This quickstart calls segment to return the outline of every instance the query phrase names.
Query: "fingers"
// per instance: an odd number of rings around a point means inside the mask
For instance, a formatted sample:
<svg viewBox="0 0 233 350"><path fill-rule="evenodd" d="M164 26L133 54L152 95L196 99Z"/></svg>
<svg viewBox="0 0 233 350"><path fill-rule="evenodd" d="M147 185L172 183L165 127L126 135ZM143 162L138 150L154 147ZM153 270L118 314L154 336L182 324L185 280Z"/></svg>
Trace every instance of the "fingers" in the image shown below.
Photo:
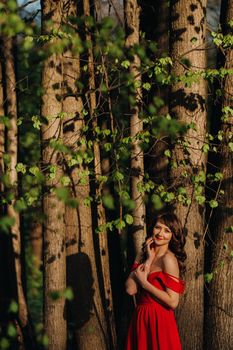
<svg viewBox="0 0 233 350"><path fill-rule="evenodd" d="M143 248L141 248L145 251L147 248L148 246L149 248L150 244L154 242L154 239L151 237L149 237L143 244Z"/></svg>

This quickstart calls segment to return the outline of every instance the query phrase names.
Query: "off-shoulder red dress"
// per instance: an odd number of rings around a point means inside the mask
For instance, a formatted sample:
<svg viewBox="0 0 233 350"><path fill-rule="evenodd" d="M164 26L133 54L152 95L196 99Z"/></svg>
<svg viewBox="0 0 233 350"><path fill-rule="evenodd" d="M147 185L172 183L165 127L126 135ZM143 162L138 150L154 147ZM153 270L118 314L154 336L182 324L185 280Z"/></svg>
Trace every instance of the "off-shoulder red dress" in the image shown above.
<svg viewBox="0 0 233 350"><path fill-rule="evenodd" d="M137 306L133 314L128 332L125 350L181 350L181 344L175 319L173 310L167 306L165 306L155 300L150 293L141 288L137 294ZM168 288L178 293L183 293L184 289L184 281L162 271L156 271L150 273L148 276L148 281L160 290L165 290ZM135 264L133 267L136 268Z"/></svg>

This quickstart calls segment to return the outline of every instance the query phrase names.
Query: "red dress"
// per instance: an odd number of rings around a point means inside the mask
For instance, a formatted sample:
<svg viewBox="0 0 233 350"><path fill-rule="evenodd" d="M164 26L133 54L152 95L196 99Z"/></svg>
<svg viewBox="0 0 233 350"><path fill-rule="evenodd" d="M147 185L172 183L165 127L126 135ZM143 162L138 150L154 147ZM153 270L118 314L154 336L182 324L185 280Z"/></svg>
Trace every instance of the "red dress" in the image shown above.
<svg viewBox="0 0 233 350"><path fill-rule="evenodd" d="M162 305L153 298L150 293L143 289L138 292L137 299L137 306L133 314L129 328L128 333L125 350L182 350L181 345L173 310L170 307ZM183 293L184 289L184 281L168 274L162 271L156 271L148 274L148 281L160 290L166 290L166 287L178 293Z"/></svg>

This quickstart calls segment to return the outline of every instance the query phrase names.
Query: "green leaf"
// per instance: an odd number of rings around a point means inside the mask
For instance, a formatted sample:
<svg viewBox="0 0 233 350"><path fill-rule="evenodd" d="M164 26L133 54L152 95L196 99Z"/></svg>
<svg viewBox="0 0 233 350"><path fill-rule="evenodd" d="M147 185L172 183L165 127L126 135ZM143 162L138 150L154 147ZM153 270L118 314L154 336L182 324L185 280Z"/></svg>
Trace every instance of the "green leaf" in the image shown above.
<svg viewBox="0 0 233 350"><path fill-rule="evenodd" d="M154 210L159 210L163 208L163 203L159 195L155 194L153 194L151 199L154 207L156 209Z"/></svg>
<svg viewBox="0 0 233 350"><path fill-rule="evenodd" d="M124 217L125 220L128 225L132 225L134 220L132 215L128 214L127 213Z"/></svg>
<svg viewBox="0 0 233 350"><path fill-rule="evenodd" d="M213 277L213 273L206 273L204 276L205 282L210 283L212 281Z"/></svg>
<svg viewBox="0 0 233 350"><path fill-rule="evenodd" d="M42 341L41 341L43 346L46 348L48 347L49 343L49 339L47 335L45 333L42 337Z"/></svg>
<svg viewBox="0 0 233 350"><path fill-rule="evenodd" d="M69 300L69 301L73 299L74 297L73 291L71 287L67 287L65 291L64 290L64 295L65 299Z"/></svg>
<svg viewBox="0 0 233 350"><path fill-rule="evenodd" d="M119 172L121 171L116 171L113 176L113 177L116 181L120 181L124 180L124 176L123 173Z"/></svg>
<svg viewBox="0 0 233 350"><path fill-rule="evenodd" d="M219 181L223 179L223 174L220 172L216 172L214 175L216 181Z"/></svg>
<svg viewBox="0 0 233 350"><path fill-rule="evenodd" d="M8 339L4 337L0 339L0 349L3 350L8 349L10 347L10 343Z"/></svg>
<svg viewBox="0 0 233 350"><path fill-rule="evenodd" d="M27 209L27 204L25 200L23 199L25 198L21 198L17 200L14 206L14 207L17 212L20 212Z"/></svg>
<svg viewBox="0 0 233 350"><path fill-rule="evenodd" d="M142 85L143 89L144 89L148 91L150 91L151 87L151 84L149 83L145 83Z"/></svg>
<svg viewBox="0 0 233 350"><path fill-rule="evenodd" d="M231 151L232 153L233 151L233 142L229 142L228 145Z"/></svg>
<svg viewBox="0 0 233 350"><path fill-rule="evenodd" d="M103 146L106 152L109 152L112 148L112 144L110 143L104 143L104 146Z"/></svg>
<svg viewBox="0 0 233 350"><path fill-rule="evenodd" d="M41 121L40 121L38 116L32 116L31 121L32 119L33 125L33 127L38 130L40 130L41 125L42 125Z"/></svg>
<svg viewBox="0 0 233 350"><path fill-rule="evenodd" d="M225 233L233 233L233 226L228 226L230 227L225 228L225 231L224 229Z"/></svg>
<svg viewBox="0 0 233 350"><path fill-rule="evenodd" d="M63 187L59 188L56 188L55 190L56 196L57 194L58 199L63 201L66 202L66 201L69 197L69 192L67 188Z"/></svg>
<svg viewBox="0 0 233 350"><path fill-rule="evenodd" d="M26 166L22 163L17 163L16 167L16 171L19 172L23 173L24 175L26 172Z"/></svg>
<svg viewBox="0 0 233 350"><path fill-rule="evenodd" d="M205 143L202 147L202 151L205 153L208 153L209 149L210 149L209 144Z"/></svg>
<svg viewBox="0 0 233 350"><path fill-rule="evenodd" d="M210 199L209 204L211 208L215 208L218 207L218 202L215 200L211 200Z"/></svg>
<svg viewBox="0 0 233 350"><path fill-rule="evenodd" d="M130 66L130 61L129 60L125 60L121 62L121 66L126 69L128 69Z"/></svg>
<svg viewBox="0 0 233 350"><path fill-rule="evenodd" d="M206 196L201 195L197 195L195 197L197 202L199 203L197 204L203 205L201 204L205 203L206 198L204 197Z"/></svg>
<svg viewBox="0 0 233 350"><path fill-rule="evenodd" d="M51 293L50 291L50 296L52 300L57 300L61 298L63 293L60 291L52 291Z"/></svg>
<svg viewBox="0 0 233 350"><path fill-rule="evenodd" d="M29 168L29 172L34 175L37 176L40 172L40 170L38 166L33 166Z"/></svg>
<svg viewBox="0 0 233 350"><path fill-rule="evenodd" d="M118 230L122 230L125 226L126 228L126 224L124 220L118 219L115 221L115 226Z"/></svg>
<svg viewBox="0 0 233 350"><path fill-rule="evenodd" d="M2 216L4 217L0 217L0 231L1 231L5 233L9 233L10 229L14 224L15 223L15 219L13 217L7 216Z"/></svg>
<svg viewBox="0 0 233 350"><path fill-rule="evenodd" d="M17 335L17 331L15 327L12 323L10 323L7 328L7 335L11 338L15 338Z"/></svg>
<svg viewBox="0 0 233 350"><path fill-rule="evenodd" d="M62 176L61 179L61 184L64 186L68 186L69 185L71 181L69 176Z"/></svg>
<svg viewBox="0 0 233 350"><path fill-rule="evenodd" d="M17 313L18 311L18 305L16 301L12 300L9 306L9 312L12 313Z"/></svg>
<svg viewBox="0 0 233 350"><path fill-rule="evenodd" d="M197 37L192 37L190 41L191 41L191 43L195 44L197 41Z"/></svg>
<svg viewBox="0 0 233 350"><path fill-rule="evenodd" d="M104 194L102 198L103 204L106 208L111 210L115 209L114 200L113 196L109 194L105 195Z"/></svg>
<svg viewBox="0 0 233 350"><path fill-rule="evenodd" d="M169 158L171 158L171 151L168 149L164 151L164 155Z"/></svg>

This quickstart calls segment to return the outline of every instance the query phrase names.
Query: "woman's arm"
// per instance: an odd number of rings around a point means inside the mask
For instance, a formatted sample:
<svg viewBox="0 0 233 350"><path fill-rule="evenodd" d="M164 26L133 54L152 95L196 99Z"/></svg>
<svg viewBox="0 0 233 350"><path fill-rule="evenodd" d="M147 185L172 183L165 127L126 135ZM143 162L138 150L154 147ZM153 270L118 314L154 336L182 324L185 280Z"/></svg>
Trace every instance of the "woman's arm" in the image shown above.
<svg viewBox="0 0 233 350"><path fill-rule="evenodd" d="M138 282L136 276L135 278L135 273L136 269L130 273L125 283L126 292L130 295L133 295L137 293L138 289ZM145 243L145 249L147 253L147 259L143 265L145 270L147 273L148 276L148 272L149 274L151 264L154 258L154 253L150 247L151 242L152 242L150 237ZM141 250L135 259L134 264L139 264L142 258L143 254L143 250Z"/></svg>
<svg viewBox="0 0 233 350"><path fill-rule="evenodd" d="M129 275L125 283L126 292L130 295L133 295L137 293L138 289L137 283L135 279L134 271L132 271Z"/></svg>
<svg viewBox="0 0 233 350"><path fill-rule="evenodd" d="M160 301L173 309L174 309L178 306L179 300L179 293L176 292L166 287L166 291L161 290L152 285L147 279L147 273L145 270L143 265L140 265L136 271L135 272L135 277L140 285L157 299L161 300ZM177 261L175 257L170 254L166 254L163 260L163 264L164 272L166 272L178 278L179 276L179 269Z"/></svg>

